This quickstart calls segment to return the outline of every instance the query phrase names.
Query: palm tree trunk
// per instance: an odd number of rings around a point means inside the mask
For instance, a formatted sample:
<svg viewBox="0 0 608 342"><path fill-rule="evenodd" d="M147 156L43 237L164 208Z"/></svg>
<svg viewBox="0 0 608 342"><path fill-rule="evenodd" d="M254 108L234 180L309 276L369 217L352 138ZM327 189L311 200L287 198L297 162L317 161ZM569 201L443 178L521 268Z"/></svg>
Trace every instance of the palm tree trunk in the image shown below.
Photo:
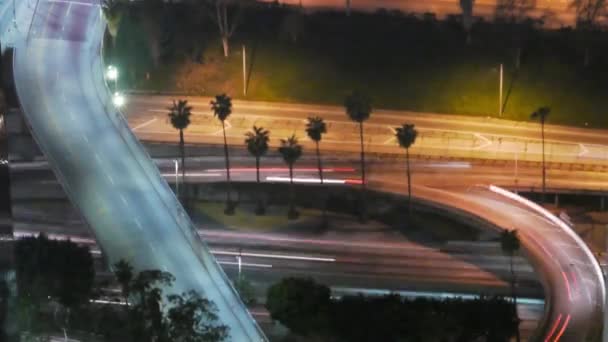
<svg viewBox="0 0 608 342"><path fill-rule="evenodd" d="M225 167L226 165L226 178L228 187L226 199L228 207L232 205L231 194L232 186L231 182L230 171L229 154L227 141L225 129L225 122L222 120L223 135L224 141Z"/></svg>
<svg viewBox="0 0 608 342"><path fill-rule="evenodd" d="M256 161L256 181L258 189L258 202L257 206L256 213L260 215L265 211L263 206L262 191L260 180L260 158L261 157L257 156L255 157Z"/></svg>
<svg viewBox="0 0 608 342"><path fill-rule="evenodd" d="M320 142L316 141L316 151L318 166L319 176L320 180L320 184L323 186L324 182L323 173L322 163L320 150L319 143ZM323 225L325 226L327 223L327 214L326 205L327 199L324 195L322 206L323 205L322 211ZM322 189L325 191L325 195L326 195L326 189Z"/></svg>
<svg viewBox="0 0 608 342"><path fill-rule="evenodd" d="M412 212L411 189L411 178L410 167L409 152L409 148L406 148L406 166L407 172L408 192L408 215L411 220Z"/></svg>
<svg viewBox="0 0 608 342"><path fill-rule="evenodd" d="M186 185L185 187L186 179L186 175L185 154L185 145L184 138L183 129L180 129L180 152L181 156L182 176L182 193L185 193ZM177 183L176 185L176 190L177 188ZM179 193L178 196L179 198Z"/></svg>
<svg viewBox="0 0 608 342"><path fill-rule="evenodd" d="M256 180L259 185L260 183L260 157L256 156Z"/></svg>
<svg viewBox="0 0 608 342"><path fill-rule="evenodd" d="M293 213L294 207L294 191L293 172L293 164L289 164L290 187L289 190L289 214Z"/></svg>
<svg viewBox="0 0 608 342"><path fill-rule="evenodd" d="M520 338L519 325L519 319L517 309L517 299L515 287L515 280L516 282L515 275L513 261L513 255L511 255L510 257L510 261L511 283L511 294L513 301L514 318L517 320L518 324L517 323L516 336L516 342L520 342L521 336Z"/></svg>
<svg viewBox="0 0 608 342"><path fill-rule="evenodd" d="M316 145L316 153L318 165L318 170L321 184L324 184L323 175L322 164L320 152L319 143L317 140Z"/></svg>
<svg viewBox="0 0 608 342"><path fill-rule="evenodd" d="M361 151L360 155L361 169L361 177L362 181L361 186L361 198L360 219L364 222L366 219L366 202L365 204L366 196L366 185L365 162L365 153L364 149L363 128L363 122L359 122L360 134L360 147Z"/></svg>

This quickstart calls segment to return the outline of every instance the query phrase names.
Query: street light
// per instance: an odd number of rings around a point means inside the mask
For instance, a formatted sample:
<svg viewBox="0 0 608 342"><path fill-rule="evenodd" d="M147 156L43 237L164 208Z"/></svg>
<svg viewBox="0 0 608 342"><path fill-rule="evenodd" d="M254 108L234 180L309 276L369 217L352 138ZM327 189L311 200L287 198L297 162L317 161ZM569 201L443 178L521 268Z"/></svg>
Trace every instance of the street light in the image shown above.
<svg viewBox="0 0 608 342"><path fill-rule="evenodd" d="M115 92L112 100L114 105L118 108L123 107L126 101L125 98L121 93Z"/></svg>
<svg viewBox="0 0 608 342"><path fill-rule="evenodd" d="M107 67L106 76L107 79L114 82L114 91L117 91L117 82L119 75L118 70L115 66L111 65Z"/></svg>

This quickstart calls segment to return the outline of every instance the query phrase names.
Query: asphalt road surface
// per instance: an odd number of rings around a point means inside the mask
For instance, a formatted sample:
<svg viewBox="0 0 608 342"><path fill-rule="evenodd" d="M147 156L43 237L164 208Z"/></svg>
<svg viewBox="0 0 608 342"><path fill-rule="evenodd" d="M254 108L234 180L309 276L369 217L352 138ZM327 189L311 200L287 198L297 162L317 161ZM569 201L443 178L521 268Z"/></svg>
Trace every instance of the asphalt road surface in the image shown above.
<svg viewBox="0 0 608 342"><path fill-rule="evenodd" d="M104 24L98 1L89 0L71 1L39 0L34 8L31 24L26 36L16 42L14 71L16 87L22 107L33 134L52 166L72 202L79 208L111 263L126 259L137 269L160 269L171 272L177 279L169 292L197 291L217 304L219 320L230 327L231 338L236 341L262 341L266 339L232 287L228 278L196 233L192 223L151 160L132 134L121 115L112 107L108 92L104 85L100 48L104 31Z"/></svg>
<svg viewBox="0 0 608 342"><path fill-rule="evenodd" d="M87 219L104 251L113 260L129 256L138 268L159 267L169 270L177 276L176 290L199 289L219 306L221 319L230 326L234 340L254 340L263 338L236 296L229 287L227 278L207 250L200 249L191 224L150 160L138 144L120 115L110 108L108 94L103 85L102 67L98 48L103 27L98 7L89 1L60 1L40 0L36 6L27 38L17 42L15 73L18 92L29 122L38 141L70 197ZM533 263L543 276L546 291L549 295L549 309L538 334L544 340L582 341L601 323L605 296L603 279L597 263L587 249L562 222L522 199L498 188L476 188L472 190L448 191L420 187L413 190L415 197L449 210L460 209L501 228L517 227L522 235L522 242ZM575 154L571 146L558 146L552 155L556 160L593 159L593 164L603 164L602 155L586 147L586 140ZM467 141L479 140L473 152L471 146L462 146L458 135L449 145L472 155L487 154L485 148L497 144L473 134ZM397 184L380 176L370 179L370 185L377 189L396 192ZM538 158L538 153L528 152L535 149L524 144L522 160ZM504 153L517 155L522 143L516 143ZM349 145L348 137L334 144ZM388 145L391 141L382 141L373 145Z"/></svg>
<svg viewBox="0 0 608 342"><path fill-rule="evenodd" d="M440 190L426 186L416 185L413 190L414 196L440 209L459 210L463 213L471 213L475 219L480 219L492 228L518 229L527 256L540 275L548 301L547 313L535 337L553 341L580 341L601 325L604 292L602 276L593 257L581 241L576 239L561 222L547 212L512 194L485 186L460 186L444 187ZM408 275L402 279L404 284L433 288L431 279L441 274L437 279L455 289L464 284L469 287L476 281L481 285L493 287L497 285L478 269L472 273L464 272L451 283L448 271L437 269L429 271L425 280L410 267L420 266L408 256L409 261L390 261L382 267L372 262L370 266L380 272L392 272L391 279L380 287L394 288L401 275ZM380 172L369 175L372 188L399 194L405 193L403 176ZM351 269L342 265L330 272L329 283L354 286L369 287L368 278L359 283L344 274L358 269L363 275L369 275L369 270L357 263ZM216 182L224 177L221 158L202 162L210 168L190 171L187 176L202 182ZM354 167L343 164L326 166L326 179L333 181L353 180L349 184L356 185L358 174ZM281 269L281 274L309 272L322 276L335 265L319 265L307 263L288 269ZM288 181L286 169L277 163L263 169L262 179L271 182ZM305 183L316 178L316 168L305 164L296 168L296 180ZM252 181L256 175L253 168L241 167L236 163L232 178L236 181ZM169 181L175 178L170 166L173 161L160 162L162 172ZM278 269L264 270L263 279L274 279L271 273ZM460 268L457 263L445 263L448 268ZM328 256L317 247L313 253ZM420 253L420 248L412 248L413 254ZM269 264L252 260L257 266ZM499 274L500 267L493 269L492 274ZM41 192L44 186L36 186L36 192ZM296 241L282 241L288 243L301 244ZM365 256L359 247L359 257ZM427 254L428 260L435 260ZM452 177L448 173L442 177ZM220 260L226 260L224 254Z"/></svg>

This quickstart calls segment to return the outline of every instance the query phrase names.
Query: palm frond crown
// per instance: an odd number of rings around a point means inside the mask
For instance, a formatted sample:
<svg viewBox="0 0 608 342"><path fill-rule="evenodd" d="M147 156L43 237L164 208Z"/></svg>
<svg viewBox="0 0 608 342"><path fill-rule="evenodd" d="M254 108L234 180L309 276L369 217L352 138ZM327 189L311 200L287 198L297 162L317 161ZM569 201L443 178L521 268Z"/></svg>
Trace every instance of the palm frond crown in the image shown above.
<svg viewBox="0 0 608 342"><path fill-rule="evenodd" d="M188 105L188 100L178 100L177 103L174 99L173 104L169 109L169 116L172 126L176 129L180 130L185 129L189 126L192 107Z"/></svg>
<svg viewBox="0 0 608 342"><path fill-rule="evenodd" d="M232 112L232 102L230 97L225 94L215 96L215 100L211 101L211 108L213 112L215 117L217 117L221 122L225 121Z"/></svg>

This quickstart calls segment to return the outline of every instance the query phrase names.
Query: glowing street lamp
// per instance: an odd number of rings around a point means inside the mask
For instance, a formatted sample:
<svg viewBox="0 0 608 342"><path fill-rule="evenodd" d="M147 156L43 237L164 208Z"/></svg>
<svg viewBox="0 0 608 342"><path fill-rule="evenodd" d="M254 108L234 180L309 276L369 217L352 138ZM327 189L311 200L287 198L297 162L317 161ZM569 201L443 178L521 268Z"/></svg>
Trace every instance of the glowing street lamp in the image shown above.
<svg viewBox="0 0 608 342"><path fill-rule="evenodd" d="M119 75L118 70L115 66L111 65L109 66L108 67L106 73L106 78L109 80L114 82L114 91L117 91L117 82Z"/></svg>
<svg viewBox="0 0 608 342"><path fill-rule="evenodd" d="M123 107L126 101L125 97L121 93L115 92L112 100L114 105L118 108Z"/></svg>

